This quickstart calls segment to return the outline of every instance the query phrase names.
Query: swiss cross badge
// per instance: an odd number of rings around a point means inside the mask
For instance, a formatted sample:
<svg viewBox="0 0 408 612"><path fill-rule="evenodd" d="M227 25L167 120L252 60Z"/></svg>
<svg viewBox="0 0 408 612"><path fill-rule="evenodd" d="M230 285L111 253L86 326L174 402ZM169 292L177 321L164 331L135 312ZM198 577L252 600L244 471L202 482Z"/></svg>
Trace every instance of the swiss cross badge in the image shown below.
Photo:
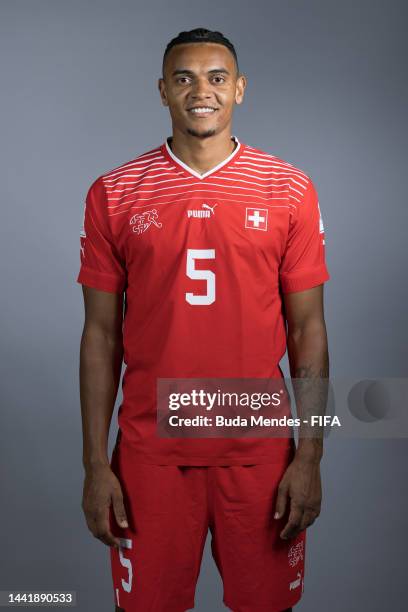
<svg viewBox="0 0 408 612"><path fill-rule="evenodd" d="M248 228L266 231L267 230L268 214L268 209L258 208L246 208L245 227Z"/></svg>

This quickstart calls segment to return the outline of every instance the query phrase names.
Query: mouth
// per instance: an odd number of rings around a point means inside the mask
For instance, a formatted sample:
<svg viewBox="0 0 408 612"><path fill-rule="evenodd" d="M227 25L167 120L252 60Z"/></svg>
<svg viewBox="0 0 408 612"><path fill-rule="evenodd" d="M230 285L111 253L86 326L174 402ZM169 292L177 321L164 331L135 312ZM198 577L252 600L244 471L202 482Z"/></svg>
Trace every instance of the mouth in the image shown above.
<svg viewBox="0 0 408 612"><path fill-rule="evenodd" d="M202 107L196 107L188 109L188 113L193 116L200 118L203 118L208 117L214 114L218 109L217 109L213 107L208 107L204 106Z"/></svg>

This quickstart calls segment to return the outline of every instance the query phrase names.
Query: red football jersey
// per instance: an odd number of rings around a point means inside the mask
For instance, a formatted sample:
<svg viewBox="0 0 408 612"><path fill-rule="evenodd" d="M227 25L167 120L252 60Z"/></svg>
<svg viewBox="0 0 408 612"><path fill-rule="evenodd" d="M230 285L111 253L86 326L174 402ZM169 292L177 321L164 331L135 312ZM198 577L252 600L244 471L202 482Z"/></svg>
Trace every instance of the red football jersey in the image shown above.
<svg viewBox="0 0 408 612"><path fill-rule="evenodd" d="M286 326L282 305L282 293L304 291L330 279L325 260L324 232L316 189L306 173L280 158L239 142L233 135L236 145L232 154L214 168L200 175L175 156L170 147L171 140L102 175L91 185L86 199L81 237L81 265L77 282L107 292L127 292L123 330L125 372L122 383L123 398L118 415L121 441L140 463L200 465L225 465L273 462L294 447L292 438L160 438L156 431L156 383L159 378L283 378L279 363L286 350Z"/></svg>

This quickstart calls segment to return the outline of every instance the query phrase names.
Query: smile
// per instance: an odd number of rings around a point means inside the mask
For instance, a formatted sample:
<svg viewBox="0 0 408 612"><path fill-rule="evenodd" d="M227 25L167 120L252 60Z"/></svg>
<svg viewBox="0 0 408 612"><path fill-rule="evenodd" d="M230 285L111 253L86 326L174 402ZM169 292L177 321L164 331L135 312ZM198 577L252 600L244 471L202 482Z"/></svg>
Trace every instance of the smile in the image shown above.
<svg viewBox="0 0 408 612"><path fill-rule="evenodd" d="M208 116L216 111L217 110L209 107L198 107L196 108L190 109L188 112L195 115L200 117L204 117Z"/></svg>

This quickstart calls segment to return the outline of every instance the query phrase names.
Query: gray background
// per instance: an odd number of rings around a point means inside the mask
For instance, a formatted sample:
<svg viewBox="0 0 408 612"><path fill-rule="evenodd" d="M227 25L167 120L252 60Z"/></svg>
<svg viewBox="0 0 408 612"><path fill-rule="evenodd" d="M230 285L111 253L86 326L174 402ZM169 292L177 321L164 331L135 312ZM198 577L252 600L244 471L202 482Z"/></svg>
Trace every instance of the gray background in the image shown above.
<svg viewBox="0 0 408 612"><path fill-rule="evenodd" d="M248 85L244 104L236 109L234 133L244 142L284 158L310 174L318 189L326 234L327 257L331 278L324 291L333 376L374 377L406 377L407 352L406 311L407 298L406 247L407 220L406 191L406 4L402 1L213 1L51 1L1 2L0 53L2 64L1 135L2 239L1 448L2 520L0 589L77 589L80 611L111 611L113 598L107 549L88 533L80 506L82 487L81 438L78 381L79 344L83 321L82 291L75 281L79 268L79 237L85 193L98 175L163 142L171 132L168 109L161 105L157 85L165 44L181 30L202 27L221 30L234 42ZM406 610L406 484L402 472L408 456L406 440L331 440L322 465L324 492L322 515L309 532L306 587L298 612ZM209 552L208 541L197 591L196 611L225 611L221 602L222 586Z"/></svg>

